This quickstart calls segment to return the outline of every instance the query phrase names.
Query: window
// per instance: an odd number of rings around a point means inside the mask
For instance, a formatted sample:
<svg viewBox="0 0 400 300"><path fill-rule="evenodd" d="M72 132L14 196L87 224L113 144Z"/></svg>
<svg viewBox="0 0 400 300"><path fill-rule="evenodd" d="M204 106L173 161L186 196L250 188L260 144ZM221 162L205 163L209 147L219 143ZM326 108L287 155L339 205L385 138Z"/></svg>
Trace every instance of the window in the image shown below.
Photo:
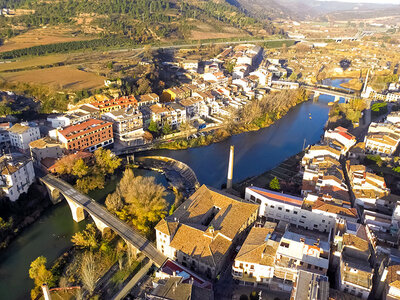
<svg viewBox="0 0 400 300"><path fill-rule="evenodd" d="M322 223L325 223L325 220L323 218Z"/></svg>
<svg viewBox="0 0 400 300"><path fill-rule="evenodd" d="M272 206L271 204L271 208L274 208L273 204Z"/></svg>
<svg viewBox="0 0 400 300"><path fill-rule="evenodd" d="M250 198L251 200L255 201L255 196L251 195Z"/></svg>
<svg viewBox="0 0 400 300"><path fill-rule="evenodd" d="M282 210L282 207L278 207L278 210Z"/></svg>
<svg viewBox="0 0 400 300"><path fill-rule="evenodd" d="M289 212L289 209L286 209L286 212Z"/></svg>
<svg viewBox="0 0 400 300"><path fill-rule="evenodd" d="M290 244L286 242L283 242L282 241L281 246L285 248L289 248L289 246Z"/></svg>
<svg viewBox="0 0 400 300"><path fill-rule="evenodd" d="M293 211L293 213L297 215L299 213L297 211Z"/></svg>
<svg viewBox="0 0 400 300"><path fill-rule="evenodd" d="M314 224L314 228L317 228L319 226L316 224Z"/></svg>

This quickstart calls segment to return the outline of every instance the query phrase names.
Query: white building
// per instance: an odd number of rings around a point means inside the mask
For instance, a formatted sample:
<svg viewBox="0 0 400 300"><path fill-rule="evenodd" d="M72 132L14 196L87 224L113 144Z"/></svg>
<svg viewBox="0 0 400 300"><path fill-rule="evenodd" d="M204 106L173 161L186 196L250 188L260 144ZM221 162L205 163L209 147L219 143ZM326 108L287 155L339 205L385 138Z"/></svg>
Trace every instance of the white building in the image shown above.
<svg viewBox="0 0 400 300"><path fill-rule="evenodd" d="M16 124L9 129L8 130L10 137L11 146L16 148L21 151L25 151L29 150L29 143L36 140L40 138L40 131L38 127L29 126L27 123L19 123L21 124Z"/></svg>
<svg viewBox="0 0 400 300"><path fill-rule="evenodd" d="M357 143L356 137L349 133L348 133L347 129L342 127L338 127L333 130L326 130L324 135L324 139L327 140L332 140L337 142L343 145L342 150L342 154L343 154L347 153L349 149Z"/></svg>
<svg viewBox="0 0 400 300"><path fill-rule="evenodd" d="M12 202L16 201L22 193L26 193L28 189L35 179L35 175L32 161L31 159L27 159L21 155L19 156L4 155L0 159L0 166L1 170L0 177L0 184L1 188L5 194Z"/></svg>
<svg viewBox="0 0 400 300"><path fill-rule="evenodd" d="M399 136L389 133L390 134L378 133L369 133L365 138L365 147L366 151L373 154L377 154L387 156L391 156L396 150L400 141Z"/></svg>

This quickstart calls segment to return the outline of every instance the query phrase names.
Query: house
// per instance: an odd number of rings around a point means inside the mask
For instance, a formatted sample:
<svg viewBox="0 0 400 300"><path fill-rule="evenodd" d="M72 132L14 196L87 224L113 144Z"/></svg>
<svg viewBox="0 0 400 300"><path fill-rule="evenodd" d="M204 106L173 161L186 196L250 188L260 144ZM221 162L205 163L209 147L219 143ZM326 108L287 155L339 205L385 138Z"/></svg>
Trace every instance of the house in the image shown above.
<svg viewBox="0 0 400 300"><path fill-rule="evenodd" d="M151 94L147 94L139 96L139 100L138 105L139 107L144 106L148 106L153 105L159 103L160 99L158 95L154 93L149 93Z"/></svg>
<svg viewBox="0 0 400 300"><path fill-rule="evenodd" d="M368 133L365 139L365 148L367 153L377 154L385 156L391 156L396 150L398 146L400 140L400 136L390 133Z"/></svg>
<svg viewBox="0 0 400 300"><path fill-rule="evenodd" d="M48 158L52 158L55 160L63 156L65 151L64 145L59 142L48 137L46 137L32 142L29 144L31 157L35 166L41 167L42 160Z"/></svg>
<svg viewBox="0 0 400 300"><path fill-rule="evenodd" d="M159 222L155 228L156 232L157 249L169 258L194 271L203 274L209 278L215 278L225 266L234 248L243 241L245 236L257 218L258 206L244 201L240 199L203 185L171 215Z"/></svg>
<svg viewBox="0 0 400 300"><path fill-rule="evenodd" d="M182 68L190 72L198 72L199 62L198 60L183 60L181 64Z"/></svg>
<svg viewBox="0 0 400 300"><path fill-rule="evenodd" d="M23 123L19 123L14 125L10 128L8 130L10 141L11 146L14 147L20 151L25 152L29 151L29 143L36 140L40 138L40 131L38 127L34 124Z"/></svg>
<svg viewBox="0 0 400 300"><path fill-rule="evenodd" d="M208 107L205 103L203 99L199 97L193 97L185 99L179 101L179 104L185 108L186 112L186 117L189 119L200 117L208 117L209 111Z"/></svg>
<svg viewBox="0 0 400 300"><path fill-rule="evenodd" d="M310 272L303 270L299 270L296 282L293 287L290 299L293 300L327 300L330 298L329 287L329 280L327 276L321 275L316 273Z"/></svg>
<svg viewBox="0 0 400 300"><path fill-rule="evenodd" d="M139 104L138 103L137 99L132 95L111 99L106 99L100 100L90 103L93 106L98 109L99 109L99 113L101 114L112 111L130 107L135 107Z"/></svg>
<svg viewBox="0 0 400 300"><path fill-rule="evenodd" d="M179 100L184 99L191 96L190 93L190 91L184 90L178 87L173 87L163 91L162 95L160 96L161 102L165 103L168 102L178 101Z"/></svg>
<svg viewBox="0 0 400 300"><path fill-rule="evenodd" d="M9 200L13 202L17 200L22 193L28 192L29 187L35 180L35 174L32 161L24 156L19 154L12 154L8 155L3 155L0 159L0 187L4 194Z"/></svg>
<svg viewBox="0 0 400 300"><path fill-rule="evenodd" d="M102 120L92 119L87 120L87 121L61 129L54 129L49 132L49 136L63 144L64 147L68 150L87 150L92 152L101 147L108 146L112 145L114 143L113 132L113 123Z"/></svg>
<svg viewBox="0 0 400 300"><path fill-rule="evenodd" d="M234 279L241 281L245 283L271 285L274 275L276 250L277 251L279 244L279 240L274 232L275 228L253 227L240 249L240 250L236 256L232 268L232 275Z"/></svg>
<svg viewBox="0 0 400 300"><path fill-rule="evenodd" d="M387 121L393 124L395 124L400 123L400 112L398 111L393 111L395 112L391 112L386 118Z"/></svg>
<svg viewBox="0 0 400 300"><path fill-rule="evenodd" d="M372 289L372 281L374 270L371 266L370 260L372 253L365 227L361 226L357 232L357 234L349 233L345 233L343 236L341 251L339 268L337 273L338 277L339 289L344 292L351 294L363 299L367 299Z"/></svg>
<svg viewBox="0 0 400 300"><path fill-rule="evenodd" d="M296 282L299 270L303 270L326 276L329 265L330 248L329 237L319 234L315 234L315 232L301 229L302 230L295 230L290 228L285 232L280 241L276 254L274 275L278 278L295 282Z"/></svg>
<svg viewBox="0 0 400 300"><path fill-rule="evenodd" d="M339 160L341 155L341 152L327 145L312 145L307 151L304 156L302 160L302 165L305 166L311 160L317 157L323 157L328 156L333 158L337 160Z"/></svg>
<svg viewBox="0 0 400 300"><path fill-rule="evenodd" d="M0 123L0 149L2 149L6 148L10 146L10 136L8 130L11 126L10 123L6 122L7 123Z"/></svg>
<svg viewBox="0 0 400 300"><path fill-rule="evenodd" d="M383 295L383 299L386 300L399 300L400 298L400 265L396 264L395 265L391 265L386 268L383 277L385 277L385 287Z"/></svg>
<svg viewBox="0 0 400 300"><path fill-rule="evenodd" d="M143 120L142 113L138 109L132 108L127 108L119 110L110 112L103 114L102 119L106 120L113 123L113 131L115 139L116 139L122 142L127 142L131 145L140 145L144 143L143 134L144 136L143 124Z"/></svg>
<svg viewBox="0 0 400 300"><path fill-rule="evenodd" d="M338 127L333 130L326 130L324 134L324 137L325 141L335 141L342 145L342 154L346 154L350 148L356 144L357 142L356 137L349 133L347 129L342 127Z"/></svg>
<svg viewBox="0 0 400 300"><path fill-rule="evenodd" d="M184 300L188 299L193 300L212 300L214 299L212 290L200 287L189 281L190 282L185 281L185 277L180 276L177 276L164 279L153 282L154 289L150 292L145 295L145 300L163 300L180 299Z"/></svg>

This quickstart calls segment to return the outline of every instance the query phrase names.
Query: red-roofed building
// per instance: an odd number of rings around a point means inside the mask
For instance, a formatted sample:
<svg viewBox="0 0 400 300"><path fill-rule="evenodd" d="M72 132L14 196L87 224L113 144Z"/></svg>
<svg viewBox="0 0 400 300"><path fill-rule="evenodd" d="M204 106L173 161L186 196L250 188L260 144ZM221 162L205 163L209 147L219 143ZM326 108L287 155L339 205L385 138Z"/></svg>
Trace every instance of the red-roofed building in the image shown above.
<svg viewBox="0 0 400 300"><path fill-rule="evenodd" d="M92 105L99 109L101 114L104 113L112 111L130 107L134 107L138 105L138 102L136 98L132 95L128 96L124 96L119 98L110 99L107 99L102 101L92 102L91 105Z"/></svg>
<svg viewBox="0 0 400 300"><path fill-rule="evenodd" d="M342 127L338 127L333 130L329 130L325 131L324 139L328 140L335 141L339 143L342 147L342 154L346 154L348 150L357 143L356 137L346 131L348 130Z"/></svg>
<svg viewBox="0 0 400 300"><path fill-rule="evenodd" d="M101 147L107 146L113 144L114 140L113 135L112 123L102 120L93 119L89 119L89 120L75 125L69 126L61 130L56 129L49 132L50 137L55 139L62 143L67 150L87 150L92 152Z"/></svg>

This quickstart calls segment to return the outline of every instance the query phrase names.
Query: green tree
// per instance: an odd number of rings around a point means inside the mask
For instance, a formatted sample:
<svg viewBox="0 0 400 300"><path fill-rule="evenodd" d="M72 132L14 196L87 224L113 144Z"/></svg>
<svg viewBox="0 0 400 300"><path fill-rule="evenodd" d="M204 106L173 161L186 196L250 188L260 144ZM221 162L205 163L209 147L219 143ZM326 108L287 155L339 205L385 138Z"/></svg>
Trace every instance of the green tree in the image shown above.
<svg viewBox="0 0 400 300"><path fill-rule="evenodd" d="M148 129L149 131L154 133L158 133L158 127L156 122L152 120L151 119Z"/></svg>
<svg viewBox="0 0 400 300"><path fill-rule="evenodd" d="M269 188L273 190L280 190L281 188L279 181L277 177L275 177L270 181L269 186Z"/></svg>
<svg viewBox="0 0 400 300"><path fill-rule="evenodd" d="M96 249L99 247L99 243L97 231L94 224L87 224L86 229L80 232L75 233L72 237L71 241L73 242L75 246L77 246L81 248Z"/></svg>
<svg viewBox="0 0 400 300"><path fill-rule="evenodd" d="M165 123L165 125L164 125L162 130L164 135L167 135L172 133L172 130L170 125L168 124L170 123Z"/></svg>

